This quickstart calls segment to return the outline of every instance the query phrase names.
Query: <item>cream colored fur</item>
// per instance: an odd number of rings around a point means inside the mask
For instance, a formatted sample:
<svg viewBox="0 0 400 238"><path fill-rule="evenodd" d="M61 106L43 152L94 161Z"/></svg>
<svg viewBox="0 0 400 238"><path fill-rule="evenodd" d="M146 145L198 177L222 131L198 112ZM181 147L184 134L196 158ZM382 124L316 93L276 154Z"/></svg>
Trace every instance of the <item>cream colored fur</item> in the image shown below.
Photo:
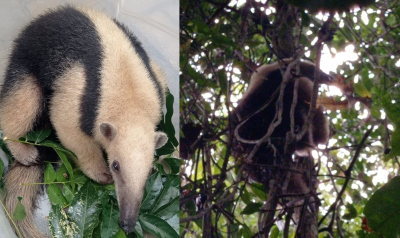
<svg viewBox="0 0 400 238"><path fill-rule="evenodd" d="M255 72L252 75L250 80L248 89L246 91L243 95L242 100L244 100L250 95L262 84L264 80L267 80L268 76L271 72L279 69L292 62L293 62L293 59L289 58L285 58L287 59L283 59L281 64L281 66L279 62L275 62L271 64L263 65L257 68ZM300 69L301 71L305 71L310 67L314 65L312 62L306 61L301 61L300 65Z"/></svg>
<svg viewBox="0 0 400 238"><path fill-rule="evenodd" d="M252 75L249 84L248 88L244 94L243 93L242 101L245 102L246 98L250 95L266 80L267 80L269 73L280 68L278 62L274 62L276 63L265 65L263 65L257 68L257 69Z"/></svg>
<svg viewBox="0 0 400 238"><path fill-rule="evenodd" d="M115 139L111 142L107 140L101 134L99 129L95 130L95 139L106 149L110 164L113 159L118 159L122 161L121 166L121 170L124 180L128 181L124 187L127 191L131 191L131 195L142 194L143 187L147 178L152 165L155 146L155 127L159 120L161 115L161 110L160 103L155 86L151 80L149 75L142 62L126 36L110 19L99 13L88 9L83 9L90 17L96 26L104 49L104 54L105 58L103 62L102 77L103 78L101 91L106 93L101 93L100 109L96 125L99 125L104 122L110 123L116 127L117 135ZM164 91L166 86L166 81L158 68L153 67ZM117 185L117 190L120 188L118 179L114 175ZM138 57L131 57L136 54Z"/></svg>
<svg viewBox="0 0 400 238"><path fill-rule="evenodd" d="M12 97L6 97L0 105L0 128L2 128L3 136L9 139L16 140L26 135L32 128L37 115L41 109L38 102L42 100L41 92L36 80L33 76L27 75L20 79L21 83L15 86L16 87L13 91ZM38 151L34 146L8 140L6 140L7 145L15 158L21 163L25 165L28 165L37 163L38 155Z"/></svg>
<svg viewBox="0 0 400 238"><path fill-rule="evenodd" d="M32 212L35 207L35 202L37 194L40 192L40 185L20 185L23 184L28 184L42 181L43 172L42 165L33 165L28 167L20 164L15 160L10 169L4 178L5 185L7 190L7 195L4 200L4 204L11 216L12 216L18 202L17 198L18 196L23 197L21 202L24 206L27 214L25 218L21 221L14 220L23 238L42 238L46 236L39 231L36 227L34 222ZM12 226L13 230L15 228Z"/></svg>
<svg viewBox="0 0 400 238"><path fill-rule="evenodd" d="M111 175L102 154L100 145L91 137L87 135L80 130L79 119L80 121L80 102L84 91L85 81L86 81L83 67L77 64L65 72L56 82L53 87L54 93L50 103L50 118L60 140L64 146L73 152L78 158L77 163L81 170L88 176L94 180L101 183L111 183L112 181Z"/></svg>

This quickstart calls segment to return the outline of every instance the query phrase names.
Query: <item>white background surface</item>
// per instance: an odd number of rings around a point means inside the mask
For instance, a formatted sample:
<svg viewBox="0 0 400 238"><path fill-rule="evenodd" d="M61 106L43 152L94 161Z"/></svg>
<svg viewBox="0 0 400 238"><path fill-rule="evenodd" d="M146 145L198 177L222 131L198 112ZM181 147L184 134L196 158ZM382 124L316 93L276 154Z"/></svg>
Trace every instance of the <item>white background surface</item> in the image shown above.
<svg viewBox="0 0 400 238"><path fill-rule="evenodd" d="M137 36L151 59L155 61L164 71L167 77L169 88L175 99L173 121L177 136L179 135L178 131L179 125L178 121L179 103L179 0L88 0L84 1L72 0L0 0L0 84L2 84L4 79L4 72L11 49L13 39L18 35L19 31L33 19L49 9L67 3L78 5L89 6L105 13L123 23ZM49 210L48 199L41 197L36 221L42 231L47 229L47 221L43 218L48 215ZM4 215L2 207L0 205L0 236L11 238L16 237L9 226L8 222Z"/></svg>

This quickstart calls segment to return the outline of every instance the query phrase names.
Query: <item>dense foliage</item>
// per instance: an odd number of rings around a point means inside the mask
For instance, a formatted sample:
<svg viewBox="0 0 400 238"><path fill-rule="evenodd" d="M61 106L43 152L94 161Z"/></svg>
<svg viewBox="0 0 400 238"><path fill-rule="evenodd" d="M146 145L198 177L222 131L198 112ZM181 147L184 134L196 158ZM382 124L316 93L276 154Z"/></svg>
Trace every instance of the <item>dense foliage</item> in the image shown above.
<svg viewBox="0 0 400 238"><path fill-rule="evenodd" d="M398 226L400 220L398 187L400 182L398 177L400 148L400 95L399 91L400 65L400 1L379 0L370 5L338 12L333 9L310 13L307 9L294 8L292 16L295 20L289 35L281 29L286 27L276 6L287 7L288 2L259 0L197 0L193 1L181 1L180 38L180 86L181 157L186 161L181 169L182 181L181 194L181 234L186 237L254 237L258 234L263 235L260 222L267 211L263 208L271 194L263 184L253 183L245 176L246 155L236 156L230 117L257 66L277 61L279 53L289 47L278 45L289 37L295 48L295 57L309 60L321 65L321 69L326 70L337 61L338 67L332 69L337 76L334 85L322 86L319 91L320 102L326 106L331 129L331 138L328 144L313 151L316 173L315 178L319 180L318 194L318 237L398 237L400 233ZM296 226L290 216L290 208L281 197L269 233L270 237L293 237L296 233ZM331 55L336 61L328 61Z"/></svg>

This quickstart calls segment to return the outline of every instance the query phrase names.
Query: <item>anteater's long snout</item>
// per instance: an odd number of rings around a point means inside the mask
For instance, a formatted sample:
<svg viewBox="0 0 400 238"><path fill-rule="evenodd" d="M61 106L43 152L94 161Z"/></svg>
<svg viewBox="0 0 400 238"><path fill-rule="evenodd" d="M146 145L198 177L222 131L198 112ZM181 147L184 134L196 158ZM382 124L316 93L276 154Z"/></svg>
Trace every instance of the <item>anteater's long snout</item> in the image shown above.
<svg viewBox="0 0 400 238"><path fill-rule="evenodd" d="M140 201L133 201L133 199L129 200L122 199L120 202L119 206L120 212L120 221L119 219L120 226L124 232L129 233L133 232L138 218L138 215L140 207Z"/></svg>

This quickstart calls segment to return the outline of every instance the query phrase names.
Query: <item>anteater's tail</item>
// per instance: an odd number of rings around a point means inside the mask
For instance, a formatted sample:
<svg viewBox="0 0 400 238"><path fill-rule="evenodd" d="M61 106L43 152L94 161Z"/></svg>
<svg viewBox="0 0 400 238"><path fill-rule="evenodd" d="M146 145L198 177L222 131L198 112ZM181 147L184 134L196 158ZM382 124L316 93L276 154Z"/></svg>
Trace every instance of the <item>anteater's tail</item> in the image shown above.
<svg viewBox="0 0 400 238"><path fill-rule="evenodd" d="M12 216L17 205L18 201L17 197L23 197L21 202L24 206L26 211L26 217L21 221L13 220L17 227L23 238L42 238L46 236L39 231L36 226L33 219L33 211L36 206L36 199L41 190L40 185L35 184L31 185L20 185L23 184L42 183L44 167L44 164L28 166L23 165L16 161L14 161L10 169L5 176L4 180L6 189L6 193L4 201L5 206L10 215ZM11 221L10 222L15 232L16 230Z"/></svg>

